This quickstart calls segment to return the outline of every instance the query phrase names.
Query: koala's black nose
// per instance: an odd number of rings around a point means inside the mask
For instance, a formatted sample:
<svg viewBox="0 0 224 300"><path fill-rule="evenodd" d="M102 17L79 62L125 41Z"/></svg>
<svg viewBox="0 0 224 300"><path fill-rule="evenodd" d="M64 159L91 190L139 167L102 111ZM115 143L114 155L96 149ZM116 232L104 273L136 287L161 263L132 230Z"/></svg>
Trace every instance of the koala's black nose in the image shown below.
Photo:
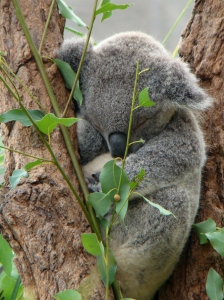
<svg viewBox="0 0 224 300"><path fill-rule="evenodd" d="M120 132L116 132L111 134L110 134L109 138L110 150L112 157L119 157L123 158L125 153L126 144L126 140L127 138L125 134Z"/></svg>

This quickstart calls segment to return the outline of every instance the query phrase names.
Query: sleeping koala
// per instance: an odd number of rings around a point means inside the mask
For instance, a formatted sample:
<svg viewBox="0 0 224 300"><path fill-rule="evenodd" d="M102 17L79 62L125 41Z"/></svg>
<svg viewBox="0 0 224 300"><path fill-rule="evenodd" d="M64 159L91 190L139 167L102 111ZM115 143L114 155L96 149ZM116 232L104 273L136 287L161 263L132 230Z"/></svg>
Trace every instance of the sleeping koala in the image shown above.
<svg viewBox="0 0 224 300"><path fill-rule="evenodd" d="M176 264L186 242L199 205L201 177L201 171L206 159L204 139L197 120L198 111L204 110L211 105L212 99L198 87L196 78L190 73L187 66L178 59L171 58L164 48L151 37L140 32L125 32L113 36L103 41L96 46L91 43L88 48L80 78L80 85L84 98L84 104L77 107L78 114L83 120L77 124L81 161L88 178L92 173L99 172L102 167L101 163L111 159L111 157L123 157L125 150L137 60L140 64L140 70L150 69L139 76L138 92L149 86L148 94L151 100L155 102L155 107L140 107L134 111L130 142L144 139L146 144L136 143L131 145L125 167L129 179L133 179L139 172L142 167L146 173L144 182L143 180L136 190L150 200L171 211L177 217L161 215L158 210L154 208L137 196L130 201L124 224L116 224L111 233L111 246L118 264L117 277L121 286L123 296L143 300L149 300L170 275ZM85 42L84 38L77 38L64 42L58 54L59 58L69 63L75 72L77 70ZM96 191L99 186L96 181Z"/></svg>

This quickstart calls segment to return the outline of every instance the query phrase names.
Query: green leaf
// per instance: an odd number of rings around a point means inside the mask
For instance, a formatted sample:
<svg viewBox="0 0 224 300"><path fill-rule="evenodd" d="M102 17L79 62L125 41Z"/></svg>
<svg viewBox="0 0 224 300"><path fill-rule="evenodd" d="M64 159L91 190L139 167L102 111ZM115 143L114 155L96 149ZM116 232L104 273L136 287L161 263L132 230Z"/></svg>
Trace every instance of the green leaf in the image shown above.
<svg viewBox="0 0 224 300"><path fill-rule="evenodd" d="M103 13L103 15L101 19L101 23L102 22L107 19L111 17L112 16L112 12L111 11Z"/></svg>
<svg viewBox="0 0 224 300"><path fill-rule="evenodd" d="M80 293L74 290L68 289L62 292L57 293L54 297L55 298L61 300L82 300Z"/></svg>
<svg viewBox="0 0 224 300"><path fill-rule="evenodd" d="M98 218L100 224L105 231L105 233L108 226L109 228L109 221L107 219L103 218Z"/></svg>
<svg viewBox="0 0 224 300"><path fill-rule="evenodd" d="M1 166L4 162L4 153L2 154L0 154L0 164Z"/></svg>
<svg viewBox="0 0 224 300"><path fill-rule="evenodd" d="M160 213L160 214L165 215L172 215L176 218L175 216L171 211L167 210L158 204L155 203L149 200L142 195L141 195L146 202L147 202L152 206L158 209Z"/></svg>
<svg viewBox="0 0 224 300"><path fill-rule="evenodd" d="M27 116L23 110L19 109L12 109L7 112L0 115L0 122L6 123L10 121L17 121L21 123L22 125L27 126L31 126L32 124ZM27 110L31 117L35 122L38 120L42 119L44 115L41 111L37 110Z"/></svg>
<svg viewBox="0 0 224 300"><path fill-rule="evenodd" d="M64 18L74 21L78 26L83 27L87 27L87 25L77 16L76 16L72 10L72 8L66 4L63 0L57 0L57 2L60 12Z"/></svg>
<svg viewBox="0 0 224 300"><path fill-rule="evenodd" d="M115 278L116 268L117 270L117 264L112 251L109 248L108 251L108 262L107 260L109 275L109 284L110 286L113 282ZM105 259L103 255L97 257L97 266L101 276L101 278L105 286L106 286L106 268Z"/></svg>
<svg viewBox="0 0 224 300"><path fill-rule="evenodd" d="M71 90L73 86L75 80L76 74L72 69L70 65L67 63L61 60L56 59L52 59L52 60L57 66L62 75L65 82L66 87ZM81 106L83 99L83 97L79 86L79 82L78 80L76 87L76 88L73 94L73 98L78 102L79 102Z"/></svg>
<svg viewBox="0 0 224 300"><path fill-rule="evenodd" d="M114 10L121 9L119 10L124 10L133 5L134 4L131 4L117 5L112 3L107 3L107 4L101 7L97 10L96 9L95 16L100 14L103 13L110 12Z"/></svg>
<svg viewBox="0 0 224 300"><path fill-rule="evenodd" d="M109 210L111 206L112 200L111 192L110 192L107 194L102 193L98 192L96 192L88 195L88 203L92 205L94 208L97 217L103 217Z"/></svg>
<svg viewBox="0 0 224 300"><path fill-rule="evenodd" d="M116 165L114 160L111 160L105 164L100 175L100 181L102 189L103 192L106 193L111 192L111 195L113 199L114 195L118 193L119 182L121 181L119 194L121 198L119 202L116 202L116 211L119 216L123 221L126 214L128 206L128 202L127 200L130 191L129 180L125 172L121 170L121 168Z"/></svg>
<svg viewBox="0 0 224 300"><path fill-rule="evenodd" d="M139 93L139 98L138 96L139 102L139 106L148 107L154 106L155 104L155 102L151 101L151 100L148 95L148 91L149 89L148 87L144 89Z"/></svg>
<svg viewBox="0 0 224 300"><path fill-rule="evenodd" d="M102 242L99 242L95 233L91 233L91 234L86 233L81 235L82 244L86 251L92 255L96 256L103 255L104 253L104 248Z"/></svg>
<svg viewBox="0 0 224 300"><path fill-rule="evenodd" d="M101 19L101 23L102 22L106 19L111 17L112 15L112 11L107 12L103 13L103 15ZM101 8L107 4L110 3L110 0L103 0L100 7Z"/></svg>
<svg viewBox="0 0 224 300"><path fill-rule="evenodd" d="M15 188L19 182L22 176L23 177L28 178L29 176L29 175L25 170L21 169L16 169L18 170L14 170L12 174L12 176L9 176L9 180L12 187Z"/></svg>
<svg viewBox="0 0 224 300"><path fill-rule="evenodd" d="M37 121L36 120L36 125L37 125L40 131L48 135L56 128L58 124L61 124L66 126L67 127L68 127L80 120L78 119L73 117L71 118L59 118L54 115L55 114L50 113L48 114L46 114L41 120Z"/></svg>
<svg viewBox="0 0 224 300"><path fill-rule="evenodd" d="M27 171L28 172L29 171L33 168L43 163L42 162L41 160L37 160L33 162L31 162L26 164L24 168L26 172Z"/></svg>
<svg viewBox="0 0 224 300"><path fill-rule="evenodd" d="M206 236L209 240L215 250L222 256L224 256L224 232L222 231L218 232L213 232L205 233Z"/></svg>
<svg viewBox="0 0 224 300"><path fill-rule="evenodd" d="M208 296L210 300L223 300L224 295L223 294L223 280L219 274L212 268L211 267L208 273L206 284L206 291Z"/></svg>
<svg viewBox="0 0 224 300"><path fill-rule="evenodd" d="M199 238L200 242L200 244L204 244L207 243L207 239L205 235L205 233L211 232L215 232L216 230L216 223L210 218L205 221L195 224L193 226Z"/></svg>
<svg viewBox="0 0 224 300"><path fill-rule="evenodd" d="M132 180L129 184L130 188L134 190L141 182L142 181L144 180L145 174L145 170L141 168L140 172L134 177L133 182Z"/></svg>
<svg viewBox="0 0 224 300"><path fill-rule="evenodd" d="M16 280L12 277L7 275L5 276L4 277L1 282L0 289L0 290L4 290L3 295L5 298L6 299L10 299L11 297L12 292L16 283Z"/></svg>
<svg viewBox="0 0 224 300"><path fill-rule="evenodd" d="M0 233L0 261L4 268L5 273L9 276L11 275L12 267L12 261L13 255L12 250L9 245L7 241L3 238L3 237Z"/></svg>

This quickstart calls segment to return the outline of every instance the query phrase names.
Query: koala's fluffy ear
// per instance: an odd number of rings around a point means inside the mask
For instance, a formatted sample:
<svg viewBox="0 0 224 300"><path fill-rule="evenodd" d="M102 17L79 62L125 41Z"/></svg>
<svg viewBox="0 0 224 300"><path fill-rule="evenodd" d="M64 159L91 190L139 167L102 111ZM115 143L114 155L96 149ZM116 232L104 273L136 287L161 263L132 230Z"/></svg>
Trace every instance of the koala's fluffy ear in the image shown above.
<svg viewBox="0 0 224 300"><path fill-rule="evenodd" d="M166 105L171 106L187 107L196 110L203 110L212 105L213 99L208 96L197 84L198 80L196 78L189 70L188 66L184 63L178 59L173 59L166 57L162 57L161 55L154 58L155 65L154 63L149 71L149 93L152 100L155 99L155 101L162 102Z"/></svg>
<svg viewBox="0 0 224 300"><path fill-rule="evenodd" d="M77 37L67 40L65 40L62 45L59 49L56 54L59 59L64 61L68 63L76 73L78 68L78 67L84 48L86 42L86 38L82 38ZM85 58L85 62L89 59L93 49L93 41L90 40Z"/></svg>

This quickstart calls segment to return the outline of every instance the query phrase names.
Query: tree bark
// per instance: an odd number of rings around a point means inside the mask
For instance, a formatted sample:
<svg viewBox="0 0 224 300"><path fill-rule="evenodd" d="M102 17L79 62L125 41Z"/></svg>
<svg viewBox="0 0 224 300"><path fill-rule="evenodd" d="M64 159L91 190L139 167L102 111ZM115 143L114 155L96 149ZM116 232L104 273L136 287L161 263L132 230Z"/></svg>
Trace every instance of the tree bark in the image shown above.
<svg viewBox="0 0 224 300"><path fill-rule="evenodd" d="M195 223L201 222L210 218L214 219L218 227L224 227L224 162L224 119L223 115L224 97L224 16L224 5L223 0L196 0L191 19L188 24L182 35L183 40L179 51L184 60L189 63L192 70L200 80L200 85L215 99L213 107L204 116L202 121L207 147L207 152L208 160L203 172L202 190L200 208ZM189 242L172 276L160 293L158 299L161 300L177 300L181 299L196 300L203 300L208 299L206 292L206 280L209 269L212 267L224 278L224 259L214 250L210 244L200 245L199 240L194 231L192 231Z"/></svg>
<svg viewBox="0 0 224 300"><path fill-rule="evenodd" d="M55 294L68 288L73 289L79 289L82 294L82 299L104 299L105 292L95 267L95 258L85 252L81 244L81 233L90 232L89 225L77 202L56 167L52 165L42 165L31 170L29 178L21 180L15 190L10 187L8 179L14 169L23 168L26 163L32 161L32 159L14 152L6 151L5 158L5 186L0 192L1 199L0 206L0 228L16 255L15 263L25 288L25 299L40 299L45 300L52 299ZM53 111L45 88L36 64L16 16L12 1L0 0L0 50L6 52L6 59L13 71L49 112ZM5 146L33 155L49 159L49 154L33 127L25 127L16 121L1 125L1 133ZM38 50L51 3L51 0L21 0L20 5L33 40ZM56 3L47 33L42 53L45 56L54 57L54 53L62 41L64 19L59 15ZM59 128L57 128L51 136L51 146L56 156L77 190L79 186ZM64 107L68 94L63 81L55 65L46 60L45 65L47 73L60 106ZM0 113L19 107L0 80L1 102ZM19 83L14 83L22 96L22 100L27 109L38 109L37 105ZM73 127L70 132L75 142L75 131ZM69 114L73 115L71 108Z"/></svg>

